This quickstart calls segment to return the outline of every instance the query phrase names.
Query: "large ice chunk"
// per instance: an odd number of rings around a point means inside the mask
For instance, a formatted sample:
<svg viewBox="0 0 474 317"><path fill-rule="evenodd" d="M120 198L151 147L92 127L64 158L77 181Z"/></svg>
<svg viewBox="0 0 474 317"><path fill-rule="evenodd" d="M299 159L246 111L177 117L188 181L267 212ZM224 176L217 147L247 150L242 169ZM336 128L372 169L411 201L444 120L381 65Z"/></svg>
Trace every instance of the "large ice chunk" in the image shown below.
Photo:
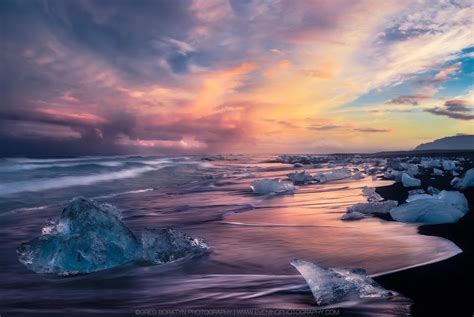
<svg viewBox="0 0 474 317"><path fill-rule="evenodd" d="M285 193L293 193L295 188L293 184L289 182L284 182L278 179L262 179L260 180L256 180L252 182L250 186L254 193L264 195L274 193L278 194Z"/></svg>
<svg viewBox="0 0 474 317"><path fill-rule="evenodd" d="M365 214L382 213L387 213L398 205L398 202L393 200L387 200L387 201L362 203L359 203L347 208L347 213L357 212Z"/></svg>
<svg viewBox="0 0 474 317"><path fill-rule="evenodd" d="M402 182L404 187L417 187L421 186L421 180L417 179L412 177L406 173L403 173L402 176Z"/></svg>
<svg viewBox="0 0 474 317"><path fill-rule="evenodd" d="M155 230L151 229L145 230L142 235L142 241L138 241L133 233L120 220L120 214L113 205L99 203L85 198L80 197L74 199L66 206L57 220L51 221L42 230L43 235L21 245L18 249L19 261L28 268L38 273L56 273L64 275L93 272L115 267L131 262L142 259L153 264L162 264L189 255L194 255L202 252L208 248L204 242L172 229Z"/></svg>
<svg viewBox="0 0 474 317"><path fill-rule="evenodd" d="M457 222L460 218L464 216L464 212L446 201L433 197L434 198L421 199L415 200L399 206L391 210L390 214L393 219L400 222L434 224L445 223L452 223Z"/></svg>
<svg viewBox="0 0 474 317"><path fill-rule="evenodd" d="M469 208L467 199L464 194L458 191L449 191L443 190L438 194L434 196L438 199L443 201L455 207L465 214L469 211Z"/></svg>
<svg viewBox="0 0 474 317"><path fill-rule="evenodd" d="M305 279L312 292L317 304L320 305L327 305L353 299L369 297L389 297L395 295L390 291L386 290L370 277L369 277L364 269L330 268L326 269L306 261L295 259L291 263L300 273Z"/></svg>
<svg viewBox="0 0 474 317"><path fill-rule="evenodd" d="M55 273L64 274L93 272L118 266L134 260L141 250L140 244L133 233L120 221L119 215L111 205L99 203L85 198L80 197L72 200L64 209L59 218L42 230L44 234L20 246L17 251L19 255L19 261L28 268L38 273Z"/></svg>
<svg viewBox="0 0 474 317"><path fill-rule="evenodd" d="M169 262L188 256L200 255L209 249L208 245L202 240L198 238L194 238L184 233L175 230L171 228L164 229L147 229L142 232L143 258L144 260L153 264L163 264Z"/></svg>

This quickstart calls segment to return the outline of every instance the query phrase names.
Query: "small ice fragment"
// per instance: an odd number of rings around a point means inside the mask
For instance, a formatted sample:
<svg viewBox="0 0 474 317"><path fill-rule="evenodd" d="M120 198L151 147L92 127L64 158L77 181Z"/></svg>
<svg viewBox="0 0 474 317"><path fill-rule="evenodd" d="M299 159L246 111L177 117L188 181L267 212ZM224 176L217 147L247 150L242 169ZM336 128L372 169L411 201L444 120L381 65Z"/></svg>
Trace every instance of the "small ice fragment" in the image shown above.
<svg viewBox="0 0 474 317"><path fill-rule="evenodd" d="M347 212L350 213L355 212L359 212L364 214L383 213L387 213L398 205L398 201L389 200L387 201L377 202L359 203L347 208Z"/></svg>
<svg viewBox="0 0 474 317"><path fill-rule="evenodd" d="M423 194L426 192L422 189L413 189L415 190L410 190L408 191L409 195Z"/></svg>
<svg viewBox="0 0 474 317"><path fill-rule="evenodd" d="M312 176L308 172L304 171L300 172L297 172L288 174L288 178L295 184L305 184L311 181L312 180Z"/></svg>
<svg viewBox="0 0 474 317"><path fill-rule="evenodd" d="M404 187L417 187L421 186L421 180L414 178L405 173L403 173L402 176L402 182Z"/></svg>
<svg viewBox="0 0 474 317"><path fill-rule="evenodd" d="M347 212L342 215L341 219L344 220L358 220L364 218L366 215L362 213L356 211L354 212Z"/></svg>
<svg viewBox="0 0 474 317"><path fill-rule="evenodd" d="M411 176L415 176L415 175L419 174L419 170L418 165L414 164L407 164L406 171L407 174Z"/></svg>
<svg viewBox="0 0 474 317"><path fill-rule="evenodd" d="M260 180L256 180L252 182L250 186L254 193L264 195L274 193L292 193L295 188L293 184L289 182L284 182L279 179L262 179Z"/></svg>
<svg viewBox="0 0 474 317"><path fill-rule="evenodd" d="M463 182L462 178L456 177L454 177L450 182L451 185L456 188L461 188L462 186L462 180Z"/></svg>
<svg viewBox="0 0 474 317"><path fill-rule="evenodd" d="M305 279L312 292L318 306L319 305L327 305L358 298L373 297L388 297L393 296L393 293L387 290L382 287L370 277L369 277L364 269L330 268L326 269L306 261L295 259L290 264L296 268Z"/></svg>
<svg viewBox="0 0 474 317"><path fill-rule="evenodd" d="M456 163L455 161L447 160L443 160L443 161L442 165L444 170L447 171L451 171L455 169L456 167Z"/></svg>
<svg viewBox="0 0 474 317"><path fill-rule="evenodd" d="M379 195L379 194L375 192L375 188L364 186L362 190L362 192L363 196L367 196L367 200L370 202L383 201L383 197Z"/></svg>
<svg viewBox="0 0 474 317"><path fill-rule="evenodd" d="M443 171L439 169L435 168L434 167L432 175L435 176L439 176L443 175Z"/></svg>
<svg viewBox="0 0 474 317"><path fill-rule="evenodd" d="M144 260L153 264L163 264L188 256L200 255L209 249L208 245L201 239L192 237L184 233L177 231L172 228L168 228L164 229L147 229L142 232L143 260Z"/></svg>
<svg viewBox="0 0 474 317"><path fill-rule="evenodd" d="M294 166L296 168L301 168L305 166L301 163L295 163Z"/></svg>
<svg viewBox="0 0 474 317"><path fill-rule="evenodd" d="M362 172L358 171L357 172L353 174L352 179L363 179L365 177Z"/></svg>
<svg viewBox="0 0 474 317"><path fill-rule="evenodd" d="M430 186L427 188L427 192L432 195L434 195L439 194L440 190L434 187Z"/></svg>

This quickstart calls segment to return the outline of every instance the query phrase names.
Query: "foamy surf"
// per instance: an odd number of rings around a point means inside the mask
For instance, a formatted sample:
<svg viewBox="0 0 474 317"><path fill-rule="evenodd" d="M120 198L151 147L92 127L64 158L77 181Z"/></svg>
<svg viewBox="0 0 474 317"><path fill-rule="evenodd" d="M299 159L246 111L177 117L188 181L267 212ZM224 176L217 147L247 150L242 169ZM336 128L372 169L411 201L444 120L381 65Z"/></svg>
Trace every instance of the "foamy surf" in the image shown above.
<svg viewBox="0 0 474 317"><path fill-rule="evenodd" d="M25 192L34 192L78 186L89 185L109 181L136 177L142 174L165 167L164 165L160 167L146 167L132 168L115 172L111 172L92 175L80 176L69 176L46 179L38 179L0 184L0 196L5 196Z"/></svg>

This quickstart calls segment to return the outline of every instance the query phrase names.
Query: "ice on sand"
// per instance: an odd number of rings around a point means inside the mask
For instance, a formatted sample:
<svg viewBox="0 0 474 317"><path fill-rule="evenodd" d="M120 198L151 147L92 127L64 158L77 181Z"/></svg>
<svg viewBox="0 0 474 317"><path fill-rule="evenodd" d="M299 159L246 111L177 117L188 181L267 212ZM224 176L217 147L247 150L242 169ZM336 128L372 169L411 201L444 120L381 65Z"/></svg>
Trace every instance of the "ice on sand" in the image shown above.
<svg viewBox="0 0 474 317"><path fill-rule="evenodd" d="M134 234L120 219L120 214L113 206L80 197L74 199L66 206L57 220L52 221L42 229L42 235L28 242L22 244L17 250L20 262L24 264L27 268L38 273L54 273L65 275L94 272L119 266L131 262L144 259L154 264L162 264L186 255L201 252L207 245L201 240L192 238L187 235L171 229L166 229L162 231L146 230L142 238L143 245Z"/></svg>
<svg viewBox="0 0 474 317"><path fill-rule="evenodd" d="M353 299L369 297L389 297L395 295L382 287L369 276L364 269L330 268L326 269L306 261L295 259L291 263L305 279L312 292L317 304L320 305L327 305Z"/></svg>
<svg viewBox="0 0 474 317"><path fill-rule="evenodd" d="M351 171L345 168L334 170L333 170L329 172L323 173L318 174L313 177L313 179L321 183L324 183L330 181L334 181L343 179L351 177L352 175Z"/></svg>
<svg viewBox="0 0 474 317"><path fill-rule="evenodd" d="M304 171L300 172L297 172L288 174L288 178L295 184L305 184L311 181L312 180L312 176L308 172Z"/></svg>
<svg viewBox="0 0 474 317"><path fill-rule="evenodd" d="M421 186L421 180L417 179L412 177L406 173L403 173L402 176L402 182L404 187L417 187Z"/></svg>
<svg viewBox="0 0 474 317"><path fill-rule="evenodd" d="M472 168L467 171L462 179L456 177L452 180L451 184L456 187L459 188L465 189L466 188L474 187L474 168Z"/></svg>
<svg viewBox="0 0 474 317"><path fill-rule="evenodd" d="M462 193L455 191L444 191L444 190L438 194L431 197L424 196L397 207L391 210L390 213L393 219L401 222L434 224L443 223L452 223L456 222L468 212L468 203L466 198Z"/></svg>
<svg viewBox="0 0 474 317"><path fill-rule="evenodd" d="M143 259L153 264L162 264L176 260L183 257L202 254L209 249L208 245L201 239L192 237L184 233L175 230L171 228L164 229L147 229L142 232Z"/></svg>
<svg viewBox="0 0 474 317"><path fill-rule="evenodd" d="M347 213L359 212L360 213L364 214L383 213L387 213L398 205L397 201L389 200L388 201L374 202L363 203L359 203L347 208Z"/></svg>
<svg viewBox="0 0 474 317"><path fill-rule="evenodd" d="M263 179L259 180L256 180L252 182L250 186L254 193L263 195L267 194L276 193L276 194L283 193L292 193L295 188L293 184L289 182L284 182L278 179Z"/></svg>
<svg viewBox="0 0 474 317"><path fill-rule="evenodd" d="M341 216L341 220L359 220L365 217L366 215L360 212L346 212Z"/></svg>
<svg viewBox="0 0 474 317"><path fill-rule="evenodd" d="M74 199L64 209L59 218L54 224L50 224L41 236L21 245L18 250L19 260L28 268L38 273L87 273L106 269L118 266L134 260L141 249L140 245L135 236L120 220L117 213L108 205L101 204L85 198L80 197Z"/></svg>

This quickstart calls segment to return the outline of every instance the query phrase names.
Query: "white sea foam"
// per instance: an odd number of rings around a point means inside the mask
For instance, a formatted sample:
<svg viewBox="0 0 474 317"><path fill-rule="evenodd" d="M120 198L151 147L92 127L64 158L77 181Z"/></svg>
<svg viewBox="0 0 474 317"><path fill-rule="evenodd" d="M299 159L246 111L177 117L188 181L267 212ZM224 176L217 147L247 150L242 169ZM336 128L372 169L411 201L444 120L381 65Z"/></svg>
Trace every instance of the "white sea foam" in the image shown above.
<svg viewBox="0 0 474 317"><path fill-rule="evenodd" d="M82 185L89 185L101 182L127 178L133 178L145 173L165 167L167 165L163 165L158 167L152 167L148 166L144 167L126 169L114 172L101 173L92 175L72 176L56 177L58 178L41 179L13 182L0 184L0 197L23 192L35 192L47 190L63 188Z"/></svg>

